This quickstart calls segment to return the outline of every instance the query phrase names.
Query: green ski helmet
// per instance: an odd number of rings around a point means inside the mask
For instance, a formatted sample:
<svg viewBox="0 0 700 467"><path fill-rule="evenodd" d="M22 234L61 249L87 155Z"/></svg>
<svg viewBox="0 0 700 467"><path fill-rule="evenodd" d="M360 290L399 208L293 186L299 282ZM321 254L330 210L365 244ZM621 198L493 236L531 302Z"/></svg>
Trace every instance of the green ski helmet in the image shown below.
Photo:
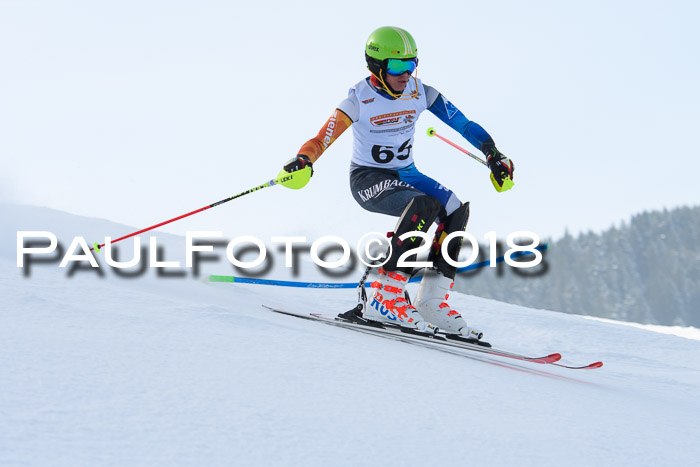
<svg viewBox="0 0 700 467"><path fill-rule="evenodd" d="M417 49L415 41L411 34L405 30L397 27L385 26L374 30L370 35L367 41L365 51L365 56L368 67L373 74L381 78L386 76L387 72L387 64L389 59L396 59L401 60L414 59L417 65Z"/></svg>

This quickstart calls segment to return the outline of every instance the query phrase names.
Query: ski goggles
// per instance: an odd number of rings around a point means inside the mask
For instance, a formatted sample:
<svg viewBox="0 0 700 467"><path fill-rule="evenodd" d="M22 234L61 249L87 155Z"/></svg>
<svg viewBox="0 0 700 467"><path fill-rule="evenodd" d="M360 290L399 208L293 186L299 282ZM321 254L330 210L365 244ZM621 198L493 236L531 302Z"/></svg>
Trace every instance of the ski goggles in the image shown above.
<svg viewBox="0 0 700 467"><path fill-rule="evenodd" d="M386 69L387 73L394 76L398 76L408 72L411 74L414 72L417 66L418 58L411 58L409 59L386 59Z"/></svg>

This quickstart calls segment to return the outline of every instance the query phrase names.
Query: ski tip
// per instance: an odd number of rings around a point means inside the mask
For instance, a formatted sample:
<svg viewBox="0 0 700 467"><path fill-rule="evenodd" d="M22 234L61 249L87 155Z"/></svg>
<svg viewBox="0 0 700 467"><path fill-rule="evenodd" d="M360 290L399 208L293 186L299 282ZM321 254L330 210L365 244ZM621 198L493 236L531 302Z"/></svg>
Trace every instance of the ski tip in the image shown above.
<svg viewBox="0 0 700 467"><path fill-rule="evenodd" d="M555 365L566 368L578 370L593 369L599 368L603 366L603 362L599 361L599 362L592 363L588 365L582 366L574 366L564 365L556 363Z"/></svg>
<svg viewBox="0 0 700 467"><path fill-rule="evenodd" d="M530 361L536 363L547 364L551 364L559 361L562 357L562 355L558 353L554 353L543 357L534 358L532 357L526 357L525 360Z"/></svg>
<svg viewBox="0 0 700 467"><path fill-rule="evenodd" d="M547 356L546 359L549 362L556 362L562 359L562 355L558 353L554 353Z"/></svg>

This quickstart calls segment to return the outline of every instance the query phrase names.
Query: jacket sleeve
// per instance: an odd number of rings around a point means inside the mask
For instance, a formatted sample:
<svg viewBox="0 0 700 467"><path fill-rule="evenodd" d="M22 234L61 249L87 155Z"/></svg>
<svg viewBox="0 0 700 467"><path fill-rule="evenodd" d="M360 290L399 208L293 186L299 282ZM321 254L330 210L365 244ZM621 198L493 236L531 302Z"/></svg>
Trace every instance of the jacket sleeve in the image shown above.
<svg viewBox="0 0 700 467"><path fill-rule="evenodd" d="M437 95L433 103L429 106L428 110L436 116L443 122L459 133L475 147L485 153L495 146L493 139L478 123L471 121L458 109L441 94L431 88Z"/></svg>
<svg viewBox="0 0 700 467"><path fill-rule="evenodd" d="M346 129L352 125L352 120L341 109L336 109L316 136L312 138L302 145L298 152L299 155L305 155L309 157L312 162L316 162L325 151Z"/></svg>

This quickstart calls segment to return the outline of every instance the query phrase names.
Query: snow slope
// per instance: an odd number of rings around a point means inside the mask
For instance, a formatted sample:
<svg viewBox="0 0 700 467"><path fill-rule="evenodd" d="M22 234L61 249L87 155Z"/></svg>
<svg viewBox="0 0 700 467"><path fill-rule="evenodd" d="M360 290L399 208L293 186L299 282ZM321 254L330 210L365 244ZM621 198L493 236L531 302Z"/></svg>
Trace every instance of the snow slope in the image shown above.
<svg viewBox="0 0 700 467"><path fill-rule="evenodd" d="M103 277L82 268L70 275L55 264L34 265L28 278L15 265L15 234L17 230L50 230L65 235L117 236L126 227L39 208L3 205L0 239L0 465L449 465L699 465L698 428L700 377L700 341L543 310L535 310L455 293L451 302L498 347L535 355L561 351L564 363L584 364L603 359L605 366L599 370L579 371L500 359L451 355L272 313L260 307L265 304L297 310L337 311L355 304L354 290L289 289L255 285L213 284L188 276L163 278L151 273L125 280L106 270ZM164 245L182 240L159 234Z"/></svg>

